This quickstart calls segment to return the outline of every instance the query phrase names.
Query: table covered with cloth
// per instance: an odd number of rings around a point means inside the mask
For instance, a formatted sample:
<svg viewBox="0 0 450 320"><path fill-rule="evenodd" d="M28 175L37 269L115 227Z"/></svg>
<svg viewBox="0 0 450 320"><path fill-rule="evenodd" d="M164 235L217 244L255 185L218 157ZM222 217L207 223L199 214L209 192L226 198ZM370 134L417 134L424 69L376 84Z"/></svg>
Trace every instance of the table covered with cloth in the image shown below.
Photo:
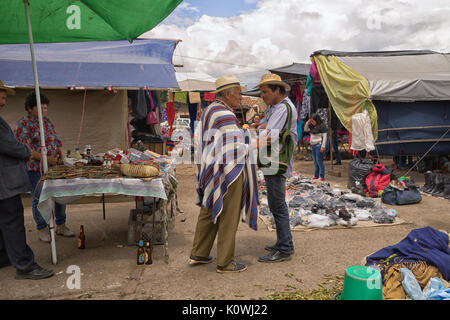
<svg viewBox="0 0 450 320"><path fill-rule="evenodd" d="M87 195L98 194L118 194L134 196L153 197L159 198L167 200L166 190L163 182L163 178L157 178L150 180L144 180L136 178L95 179L81 178L65 179L44 180L38 207L38 209L47 223L49 223L55 206L55 201L62 204L67 204L77 200Z"/></svg>

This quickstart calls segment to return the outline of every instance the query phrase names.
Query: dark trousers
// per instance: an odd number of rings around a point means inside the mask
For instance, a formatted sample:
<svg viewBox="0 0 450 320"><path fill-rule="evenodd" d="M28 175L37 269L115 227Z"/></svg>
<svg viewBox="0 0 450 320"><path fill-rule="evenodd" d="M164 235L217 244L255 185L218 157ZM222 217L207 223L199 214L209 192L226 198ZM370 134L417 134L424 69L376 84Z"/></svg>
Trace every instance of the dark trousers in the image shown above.
<svg viewBox="0 0 450 320"><path fill-rule="evenodd" d="M277 240L275 247L281 252L289 255L294 247L293 245L292 236L290 228L288 207L285 200L286 188L286 178L281 175L264 175L266 185L268 202L270 210L275 219Z"/></svg>
<svg viewBox="0 0 450 320"><path fill-rule="evenodd" d="M18 270L28 272L40 267L35 261L33 252L26 242L26 235L24 223L24 211L20 194L11 198L0 200L0 266L3 266L11 264Z"/></svg>

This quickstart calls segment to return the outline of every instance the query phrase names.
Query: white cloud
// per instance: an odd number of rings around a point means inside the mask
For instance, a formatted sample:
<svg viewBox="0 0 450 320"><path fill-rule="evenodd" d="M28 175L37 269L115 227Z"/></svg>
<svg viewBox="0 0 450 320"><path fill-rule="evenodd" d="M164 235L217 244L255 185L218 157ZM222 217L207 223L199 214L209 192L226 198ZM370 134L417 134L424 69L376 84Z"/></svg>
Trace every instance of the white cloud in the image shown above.
<svg viewBox="0 0 450 320"><path fill-rule="evenodd" d="M366 0L302 0L260 0L255 10L237 16L225 18L202 15L188 3L184 3L179 12L191 12L191 15L181 14L178 19L185 19L185 24L164 23L144 35L148 37L175 38L183 40L175 52L175 63L184 64L185 70L202 72L217 76L226 73L234 73L246 78L253 72L289 64L293 62L309 62L309 56L313 51L324 49L347 51L362 51L416 49L428 49L438 51L450 51L450 8L447 0L386 0L382 1ZM230 62L230 64L214 63L210 61ZM207 60L191 59L186 57L200 58ZM244 0L250 2L254 0Z"/></svg>

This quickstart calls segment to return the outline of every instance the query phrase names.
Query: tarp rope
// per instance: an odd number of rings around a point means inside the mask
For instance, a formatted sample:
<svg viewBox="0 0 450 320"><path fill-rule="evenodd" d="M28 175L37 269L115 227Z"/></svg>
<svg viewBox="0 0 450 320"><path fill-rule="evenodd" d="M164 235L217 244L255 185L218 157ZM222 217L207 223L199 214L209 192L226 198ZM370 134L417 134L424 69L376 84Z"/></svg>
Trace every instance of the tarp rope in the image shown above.
<svg viewBox="0 0 450 320"><path fill-rule="evenodd" d="M450 130L450 127L430 148L411 168L406 172L404 176L407 176L409 172L411 172L426 156L436 145L438 143L445 137Z"/></svg>
<svg viewBox="0 0 450 320"><path fill-rule="evenodd" d="M85 87L84 91L84 95L82 109L82 114L80 123L80 127L77 140L76 147L79 148L79 146L82 130L84 120L85 110L86 100L87 90Z"/></svg>

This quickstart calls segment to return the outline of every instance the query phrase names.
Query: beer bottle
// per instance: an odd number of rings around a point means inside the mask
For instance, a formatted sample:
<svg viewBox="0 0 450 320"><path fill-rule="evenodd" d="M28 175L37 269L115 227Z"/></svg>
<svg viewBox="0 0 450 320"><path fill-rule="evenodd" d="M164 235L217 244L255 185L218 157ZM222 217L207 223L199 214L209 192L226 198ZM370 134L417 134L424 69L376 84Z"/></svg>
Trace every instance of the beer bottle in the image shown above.
<svg viewBox="0 0 450 320"><path fill-rule="evenodd" d="M142 239L139 243L137 254L137 264L139 265L143 265L145 262L145 251L143 246L143 242Z"/></svg>
<svg viewBox="0 0 450 320"><path fill-rule="evenodd" d="M78 237L78 249L85 249L85 238L84 227L82 224L80 227L80 233Z"/></svg>
<svg viewBox="0 0 450 320"><path fill-rule="evenodd" d="M147 242L146 244L146 248L145 248L147 255L147 260L145 264L148 265L152 264L152 251L153 247L150 242Z"/></svg>

